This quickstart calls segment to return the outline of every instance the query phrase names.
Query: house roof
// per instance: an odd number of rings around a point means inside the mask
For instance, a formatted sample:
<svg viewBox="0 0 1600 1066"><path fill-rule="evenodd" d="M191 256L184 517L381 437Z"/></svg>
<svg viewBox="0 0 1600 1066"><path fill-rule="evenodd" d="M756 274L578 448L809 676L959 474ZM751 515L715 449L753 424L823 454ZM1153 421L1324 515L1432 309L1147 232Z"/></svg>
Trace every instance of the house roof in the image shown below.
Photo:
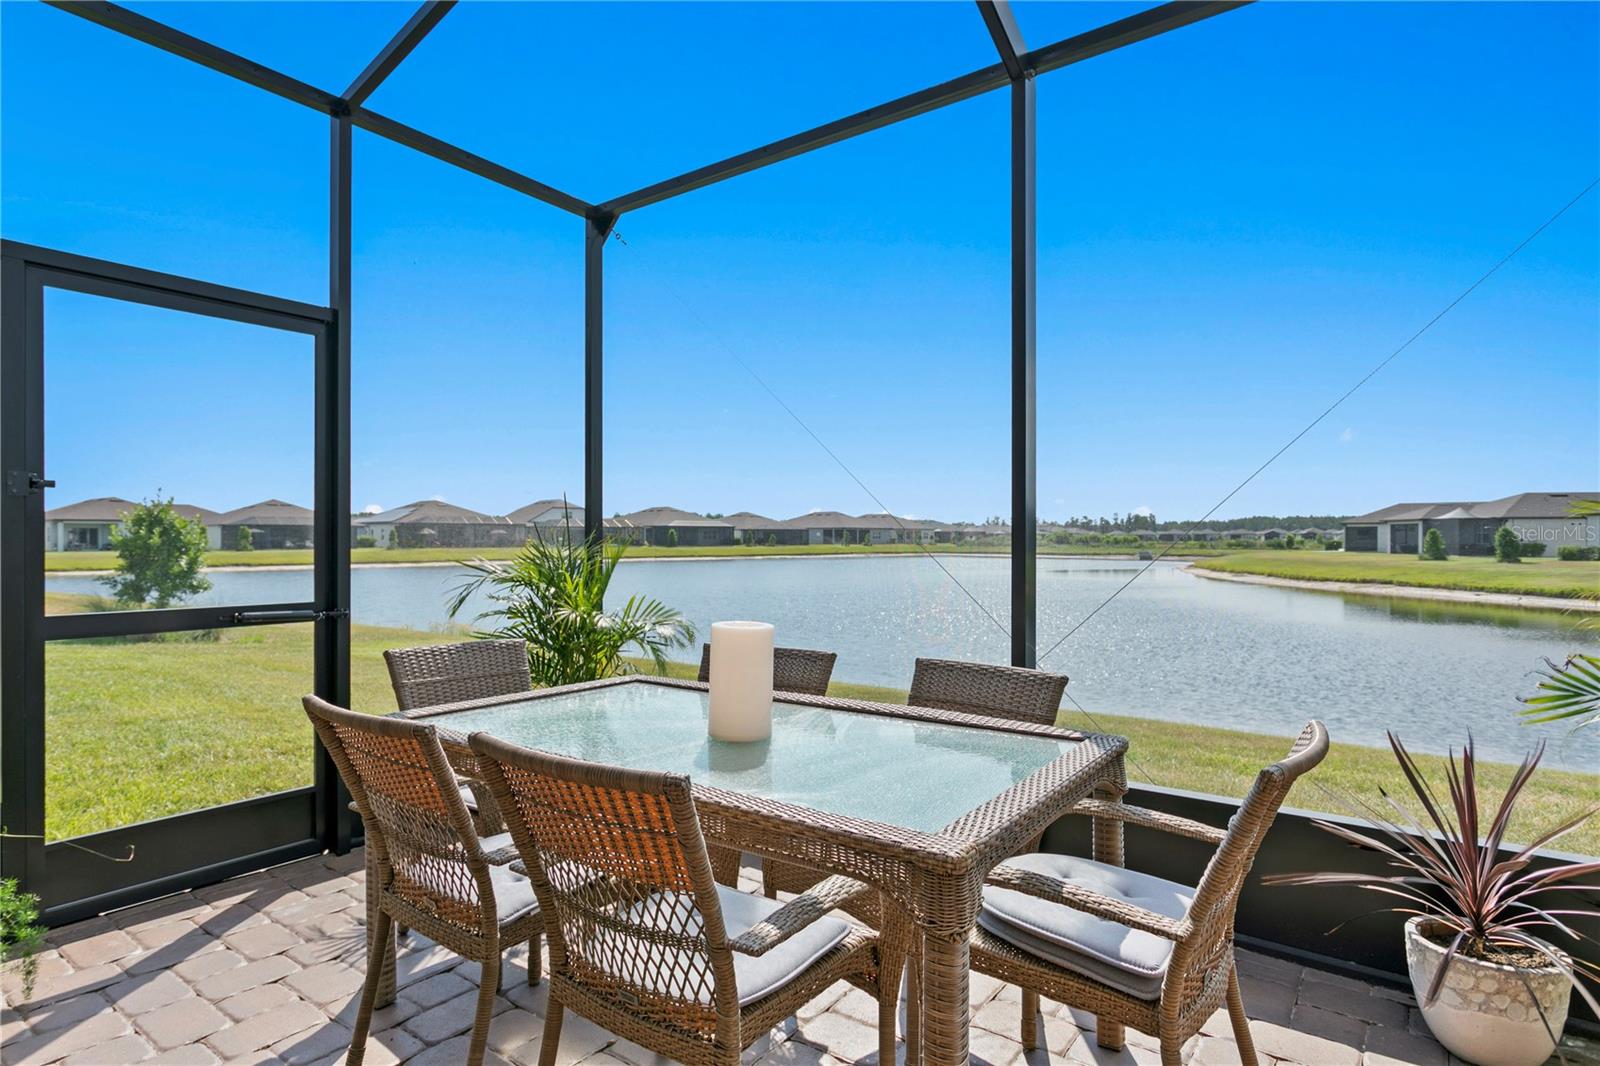
<svg viewBox="0 0 1600 1066"><path fill-rule="evenodd" d="M215 524L225 526L245 525L278 526L311 526L315 520L312 510L276 499L268 499L216 516Z"/></svg>
<svg viewBox="0 0 1600 1066"><path fill-rule="evenodd" d="M731 525L738 530L761 528L776 528L781 524L777 520L751 512L740 512L725 516L722 521Z"/></svg>
<svg viewBox="0 0 1600 1066"><path fill-rule="evenodd" d="M1396 504L1346 521L1346 525L1387 522L1466 518L1491 519L1520 518L1569 518L1571 504L1577 500L1600 500L1600 492L1581 492L1532 492L1516 494L1492 501L1472 502L1410 503Z"/></svg>
<svg viewBox="0 0 1600 1066"><path fill-rule="evenodd" d="M362 516L354 520L354 525L410 525L435 524L454 525L511 524L508 518L501 516L493 516L438 500L423 500L404 505L376 514Z"/></svg>
<svg viewBox="0 0 1600 1066"><path fill-rule="evenodd" d="M585 512L583 507L561 499L547 499L533 502L510 512L505 517L514 524L525 524L534 521L541 515L551 511L566 512L570 514L571 523L576 524L583 522Z"/></svg>
<svg viewBox="0 0 1600 1066"><path fill-rule="evenodd" d="M702 515L667 506L656 506L619 516L616 522L623 526L646 527L676 526L691 527L726 527L732 524L726 521L708 518Z"/></svg>
<svg viewBox="0 0 1600 1066"><path fill-rule="evenodd" d="M136 502L116 497L98 497L70 504L46 512L44 518L49 521L116 522L126 513L141 505ZM174 502L173 508L181 517L212 525L219 516L212 510L194 505Z"/></svg>

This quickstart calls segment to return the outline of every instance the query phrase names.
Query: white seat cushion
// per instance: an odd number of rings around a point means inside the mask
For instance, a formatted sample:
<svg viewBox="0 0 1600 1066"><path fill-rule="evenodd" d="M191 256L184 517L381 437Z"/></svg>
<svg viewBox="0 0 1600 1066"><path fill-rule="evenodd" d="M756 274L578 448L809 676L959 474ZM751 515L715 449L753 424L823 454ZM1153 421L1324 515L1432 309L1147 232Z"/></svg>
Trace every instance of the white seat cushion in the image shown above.
<svg viewBox="0 0 1600 1066"><path fill-rule="evenodd" d="M1136 997L1151 1000L1158 997L1174 945L1167 939L1012 890L986 885L977 925L992 935L1034 955ZM1186 915L1194 895L1194 889L1149 875L1072 856L1035 853L1012 858L1009 863L1154 912L1179 921Z"/></svg>
<svg viewBox="0 0 1600 1066"><path fill-rule="evenodd" d="M760 956L732 953L739 1006L745 1006L778 991L846 938L850 926L842 920L824 916ZM779 908L781 903L718 885L718 890L726 935L729 940L735 939ZM633 941L628 950L646 958L639 968L641 973L669 965L665 957L651 960L649 956L667 954L657 946ZM661 912L654 898L631 907L635 920L649 921ZM673 915L672 921L684 920L691 930L698 931L699 914L696 910L692 917Z"/></svg>
<svg viewBox="0 0 1600 1066"><path fill-rule="evenodd" d="M538 906L531 880L513 871L509 867L490 865L489 872L495 895L497 918L502 924L519 919L537 910Z"/></svg>

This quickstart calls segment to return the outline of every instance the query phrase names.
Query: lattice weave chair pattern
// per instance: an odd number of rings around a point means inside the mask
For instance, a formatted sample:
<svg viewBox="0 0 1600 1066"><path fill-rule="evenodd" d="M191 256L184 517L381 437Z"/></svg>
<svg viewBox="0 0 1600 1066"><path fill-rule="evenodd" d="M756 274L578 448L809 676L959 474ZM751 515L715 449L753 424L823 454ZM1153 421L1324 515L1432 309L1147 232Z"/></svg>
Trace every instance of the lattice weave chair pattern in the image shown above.
<svg viewBox="0 0 1600 1066"><path fill-rule="evenodd" d="M1068 679L1066 675L1017 667L939 659L919 658L915 662L908 703L917 706L1054 726Z"/></svg>
<svg viewBox="0 0 1600 1066"><path fill-rule="evenodd" d="M1308 723L1285 758L1262 770L1226 830L1158 811L1094 800L1079 802L1073 813L1155 829L1217 845L1182 917L1158 913L1130 902L1012 864L1003 864L990 873L988 885L1037 898L1169 941L1174 945L1154 996L1139 996L1048 960L981 927L974 934L971 947L972 969L1023 987L1022 1041L1030 1050L1037 1042L1036 1019L1040 994L1115 1022L1097 1035L1102 1046L1119 1049L1123 1024L1158 1037L1164 1066L1181 1062L1181 1046L1225 1002L1243 1063L1257 1062L1234 966L1234 925L1239 897L1257 853L1294 781L1323 761L1328 749L1328 733L1320 721Z"/></svg>
<svg viewBox="0 0 1600 1066"><path fill-rule="evenodd" d="M774 688L779 691L794 692L825 696L837 658L837 653L795 648L774 648ZM697 679L703 682L710 682L711 645L707 643L702 645L702 655Z"/></svg>
<svg viewBox="0 0 1600 1066"><path fill-rule="evenodd" d="M461 701L530 691L532 687L526 642L518 639L494 639L386 650L384 656L399 710L404 711ZM479 832L487 836L505 831L504 826L486 790L479 785L471 767L458 759L456 765L473 797L470 808L474 811Z"/></svg>
<svg viewBox="0 0 1600 1066"><path fill-rule="evenodd" d="M367 884L369 921L374 923L361 1004L347 1063L360 1064L382 968L380 952L390 950L392 922L408 926L483 966L477 1015L468 1062L480 1063L498 984L501 948L526 940L530 946L529 983L537 982L542 922L528 881L507 870L496 870L489 861L433 727L408 721L357 714L308 695L302 702L321 741L331 755L365 823L370 875Z"/></svg>
<svg viewBox="0 0 1600 1066"><path fill-rule="evenodd" d="M752 936L782 930L764 949L803 929L837 902L825 894L808 908L784 908L739 937L731 939L687 777L623 769L529 751L479 733L469 741L527 867L548 920L551 987L541 1065L555 1062L564 1010L571 1009L620 1035L690 1066L735 1066L743 1049L834 981L845 979L878 994L876 940L866 930L852 929L785 984L742 1003L733 950ZM861 885L836 877L835 890L859 893ZM892 1008L885 1044L892 1056L894 1040Z"/></svg>

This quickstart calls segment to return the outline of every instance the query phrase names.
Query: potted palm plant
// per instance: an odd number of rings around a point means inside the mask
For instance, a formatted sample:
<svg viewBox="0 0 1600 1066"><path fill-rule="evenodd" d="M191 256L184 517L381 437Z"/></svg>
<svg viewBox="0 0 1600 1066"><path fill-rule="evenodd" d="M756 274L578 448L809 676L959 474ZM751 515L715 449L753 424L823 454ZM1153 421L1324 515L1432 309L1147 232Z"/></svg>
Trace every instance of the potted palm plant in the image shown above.
<svg viewBox="0 0 1600 1066"><path fill-rule="evenodd" d="M519 637L528 643L531 680L536 686L553 686L599 679L636 670L627 656L649 658L658 674L666 674L669 650L694 646L696 628L677 611L649 597L635 595L610 610L605 603L608 587L626 549L621 542L590 543L559 534L548 539L540 535L527 542L514 558L505 562L477 560L463 564L476 575L453 590L448 612L454 618L480 590L493 605L475 617L475 636Z"/></svg>
<svg viewBox="0 0 1600 1066"><path fill-rule="evenodd" d="M1600 970L1544 938L1587 939L1568 919L1596 913L1573 908L1584 892L1600 892L1600 886L1577 882L1600 871L1600 861L1565 862L1531 869L1536 851L1572 831L1600 810L1590 810L1542 834L1506 856L1502 847L1517 804L1543 755L1543 743L1523 759L1492 815L1479 805L1477 760L1470 735L1458 765L1452 750L1448 770L1448 804L1442 802L1398 737L1389 733L1391 747L1426 822L1384 791L1382 809L1357 801L1373 833L1319 820L1318 827L1348 842L1381 855L1394 873L1326 872L1277 875L1264 880L1277 885L1351 885L1400 901L1379 911L1409 914L1404 933L1409 974L1423 1017L1436 1038L1455 1056L1479 1066L1536 1066L1550 1057L1565 1026L1573 987L1599 1015L1600 1006L1583 981L1600 979Z"/></svg>

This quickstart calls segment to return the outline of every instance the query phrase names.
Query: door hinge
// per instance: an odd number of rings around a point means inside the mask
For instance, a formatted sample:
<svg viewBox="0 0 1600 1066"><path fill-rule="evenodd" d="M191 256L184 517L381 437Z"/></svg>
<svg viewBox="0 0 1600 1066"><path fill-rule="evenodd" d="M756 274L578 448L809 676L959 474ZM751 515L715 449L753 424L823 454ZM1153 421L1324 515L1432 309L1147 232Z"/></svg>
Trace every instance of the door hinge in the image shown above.
<svg viewBox="0 0 1600 1066"><path fill-rule="evenodd" d="M13 496L27 496L37 494L46 488L53 488L57 485L54 480L50 480L37 473L17 470L8 471L6 480L7 494Z"/></svg>

